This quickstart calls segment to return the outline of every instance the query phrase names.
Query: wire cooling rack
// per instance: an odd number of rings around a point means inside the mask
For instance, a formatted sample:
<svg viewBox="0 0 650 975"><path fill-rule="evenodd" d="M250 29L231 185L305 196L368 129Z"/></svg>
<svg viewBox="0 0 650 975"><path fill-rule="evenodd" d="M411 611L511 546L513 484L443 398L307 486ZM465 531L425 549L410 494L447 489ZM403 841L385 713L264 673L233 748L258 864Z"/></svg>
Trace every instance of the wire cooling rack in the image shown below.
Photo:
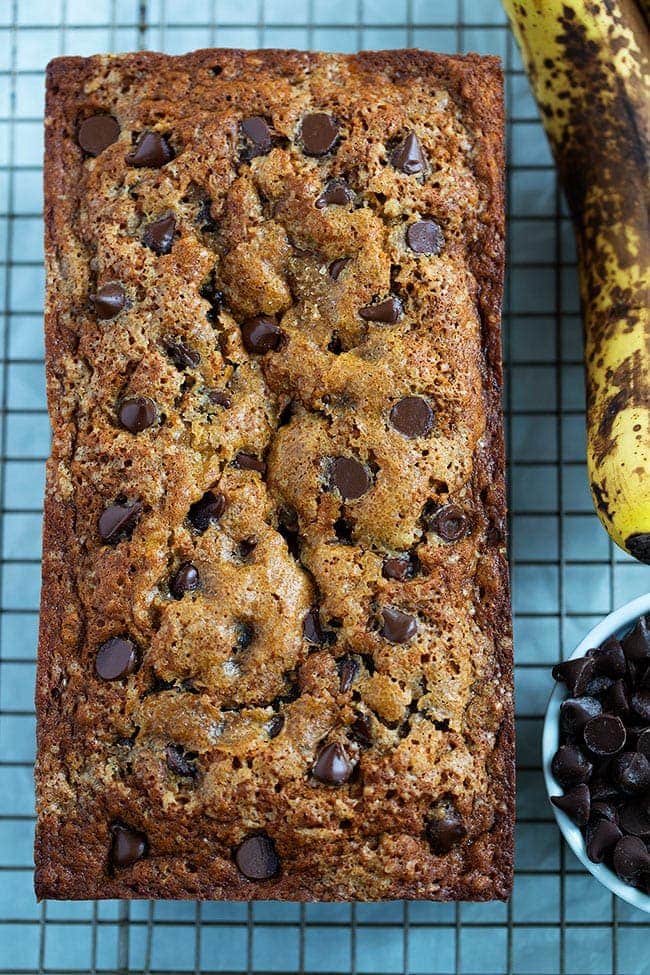
<svg viewBox="0 0 650 975"><path fill-rule="evenodd" d="M563 845L545 798L540 765L541 720L551 684L548 664L570 651L598 617L650 587L650 572L613 547L593 515L586 484L581 344L573 241L538 115L498 0L148 0L0 0L0 254L5 311L2 339L2 510L0 712L0 973L230 973L456 973L498 975L642 975L650 972L649 919L602 889ZM51 56L149 48L175 53L209 45L307 47L338 51L414 46L451 53L473 50L501 55L506 69L508 112L509 265L504 322L512 568L515 619L519 773L516 884L511 904L435 904L335 905L140 903L36 903L32 890L34 714L32 705L39 582L40 527L44 461L49 447L42 360L42 206L41 183L43 69Z"/></svg>

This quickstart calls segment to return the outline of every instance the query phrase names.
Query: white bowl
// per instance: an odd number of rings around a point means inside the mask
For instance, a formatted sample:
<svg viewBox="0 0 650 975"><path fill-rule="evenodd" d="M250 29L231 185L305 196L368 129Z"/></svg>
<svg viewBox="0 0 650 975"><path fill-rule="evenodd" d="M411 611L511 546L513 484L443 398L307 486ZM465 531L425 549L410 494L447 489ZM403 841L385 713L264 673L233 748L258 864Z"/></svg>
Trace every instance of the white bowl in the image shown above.
<svg viewBox="0 0 650 975"><path fill-rule="evenodd" d="M612 870L603 864L593 863L586 854L585 843L580 829L563 811L552 805L554 815L567 843L577 857L598 881L623 900L646 913L650 913L650 896L620 880ZM587 650L598 646L611 636L621 636L628 630L637 618L650 612L650 592L633 600L611 613L587 634L571 656L572 659L586 654ZM551 765L553 757L559 746L559 728L560 706L567 694L565 684L558 683L553 691L547 708L543 731L542 744L543 769L548 796L557 795L564 791L552 774Z"/></svg>

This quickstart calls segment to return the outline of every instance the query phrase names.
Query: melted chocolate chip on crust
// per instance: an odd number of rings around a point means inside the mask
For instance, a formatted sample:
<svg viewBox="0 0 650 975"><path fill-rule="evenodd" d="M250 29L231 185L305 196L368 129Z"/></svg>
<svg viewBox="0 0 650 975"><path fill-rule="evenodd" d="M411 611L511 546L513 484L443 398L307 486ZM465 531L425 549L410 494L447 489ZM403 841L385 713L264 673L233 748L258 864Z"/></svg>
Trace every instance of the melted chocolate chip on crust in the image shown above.
<svg viewBox="0 0 650 975"><path fill-rule="evenodd" d="M453 807L449 806L440 815L430 819L426 826L426 835L432 850L437 855L444 855L465 838L467 831L461 816Z"/></svg>
<svg viewBox="0 0 650 975"><path fill-rule="evenodd" d="M337 743L330 743L323 746L320 750L312 768L312 775L319 781L329 785L341 785L348 781L354 770L354 763L350 760L342 746Z"/></svg>
<svg viewBox="0 0 650 975"><path fill-rule="evenodd" d="M256 157L266 155L271 151L272 145L272 139L271 130L266 120L260 116L252 116L242 120L240 127L245 144L242 154L242 159L246 160L250 160Z"/></svg>
<svg viewBox="0 0 650 975"><path fill-rule="evenodd" d="M337 490L344 500L356 500L363 496L370 488L372 483L368 469L360 462L354 458L346 457L337 457L332 461L330 471L330 488Z"/></svg>
<svg viewBox="0 0 650 975"><path fill-rule="evenodd" d="M381 635L387 640L392 643L401 644L408 642L417 632L418 627L416 618L401 611L394 607L385 607L382 612L383 624L380 630Z"/></svg>
<svg viewBox="0 0 650 975"><path fill-rule="evenodd" d="M126 294L121 283L117 282L107 282L98 289L96 294L89 297L93 305L96 317L101 320L110 320L116 317L126 304Z"/></svg>
<svg viewBox="0 0 650 975"><path fill-rule="evenodd" d="M126 164L139 168L160 168L173 158L173 152L167 141L160 133L146 130L141 134L132 152L126 156Z"/></svg>
<svg viewBox="0 0 650 975"><path fill-rule="evenodd" d="M102 680L111 681L118 680L130 675L137 670L139 662L139 655L137 645L128 637L112 637L101 645L95 657L95 672Z"/></svg>
<svg viewBox="0 0 650 975"><path fill-rule="evenodd" d="M103 542L114 545L125 539L130 538L140 518L143 508L142 503L136 500L132 501L117 501L105 509L100 516L98 523L99 536Z"/></svg>
<svg viewBox="0 0 650 975"><path fill-rule="evenodd" d="M94 157L99 156L105 149L119 138L120 132L120 125L113 116L105 114L99 114L86 119L80 124L78 132L78 143L85 152Z"/></svg>
<svg viewBox="0 0 650 975"><path fill-rule="evenodd" d="M206 531L210 525L214 524L220 519L224 512L226 507L226 497L222 494L217 492L207 491L202 498L192 504L188 513L188 519L193 528L198 532L202 533Z"/></svg>
<svg viewBox="0 0 650 975"><path fill-rule="evenodd" d="M394 324L402 317L403 311L403 307L399 298L395 297L390 297L380 302L363 307L358 311L361 318L367 321L376 322L386 324Z"/></svg>
<svg viewBox="0 0 650 975"><path fill-rule="evenodd" d="M346 181L342 179L333 179L327 185L324 191L317 199L315 204L318 209L322 209L330 205L345 206L355 201L355 193L348 185Z"/></svg>
<svg viewBox="0 0 650 975"><path fill-rule="evenodd" d="M340 258L333 261L329 266L329 273L332 280L337 281L341 273L350 262L352 258Z"/></svg>
<svg viewBox="0 0 650 975"><path fill-rule="evenodd" d="M131 866L148 855L148 844L145 834L123 824L115 824L111 827L112 835L112 840L110 854L110 861L113 867L123 868Z"/></svg>
<svg viewBox="0 0 650 975"><path fill-rule="evenodd" d="M407 175L418 175L424 172L426 165L426 160L418 139L415 133L411 131L407 135L402 142L394 150L391 156L391 162L394 168L402 172Z"/></svg>
<svg viewBox="0 0 650 975"><path fill-rule="evenodd" d="M393 427L404 436L410 439L427 436L433 428L435 416L433 409L424 398L416 396L406 396L393 405L390 412L390 422Z"/></svg>
<svg viewBox="0 0 650 975"><path fill-rule="evenodd" d="M449 502L436 510L430 520L430 527L440 538L447 542L454 542L459 540L471 531L471 525L468 516L460 506Z"/></svg>
<svg viewBox="0 0 650 975"><path fill-rule="evenodd" d="M431 255L437 256L440 253L444 245L444 237L441 229L435 221L431 220L421 220L409 225L406 232L406 242L411 251L418 254Z"/></svg>
<svg viewBox="0 0 650 975"><path fill-rule="evenodd" d="M300 131L300 136L304 153L309 156L319 157L327 154L334 146L339 136L339 124L331 115L320 112L306 115L302 120Z"/></svg>
<svg viewBox="0 0 650 975"><path fill-rule="evenodd" d="M172 596L177 600L182 599L185 593L191 592L197 590L199 586L199 574L197 568L192 562L186 561L180 565L170 582L169 588Z"/></svg>
<svg viewBox="0 0 650 975"><path fill-rule="evenodd" d="M242 339L244 346L249 353L260 354L279 349L285 334L272 318L265 316L258 316L244 322L241 327Z"/></svg>
<svg viewBox="0 0 650 975"><path fill-rule="evenodd" d="M265 834L260 834L247 837L239 846L235 852L235 862L241 874L248 879L257 881L269 879L277 875L280 869L280 862L272 839Z"/></svg>
<svg viewBox="0 0 650 975"><path fill-rule="evenodd" d="M142 236L142 243L148 248L158 255L166 255L171 252L176 226L176 219L173 213L159 218L151 222L146 226Z"/></svg>
<svg viewBox="0 0 650 975"><path fill-rule="evenodd" d="M234 458L234 466L242 470L248 470L257 472L264 476L266 472L266 463L255 455L247 452L239 451Z"/></svg>
<svg viewBox="0 0 650 975"><path fill-rule="evenodd" d="M139 433L150 427L155 423L157 416L156 404L148 397L131 397L121 401L118 410L118 418L120 425L133 434Z"/></svg>

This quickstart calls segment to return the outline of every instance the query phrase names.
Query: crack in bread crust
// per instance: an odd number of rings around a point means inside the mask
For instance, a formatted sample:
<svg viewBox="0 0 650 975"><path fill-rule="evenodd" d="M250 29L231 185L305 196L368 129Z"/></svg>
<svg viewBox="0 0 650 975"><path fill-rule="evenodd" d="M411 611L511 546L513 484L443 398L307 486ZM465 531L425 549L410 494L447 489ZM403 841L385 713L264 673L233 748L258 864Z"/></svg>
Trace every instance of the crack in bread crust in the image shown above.
<svg viewBox="0 0 650 975"><path fill-rule="evenodd" d="M54 439L47 477L37 701L38 722L36 888L40 897L84 898L483 899L507 897L511 888L514 809L512 662L505 541L500 328L503 263L503 106L498 59L398 51L354 56L211 50L173 57L149 53L56 60L48 67L46 129L47 374ZM276 877L252 884L237 871L232 853L247 835L271 835L282 867ZM121 680L100 680L93 669L98 646L127 634L137 649L139 668ZM79 122L98 112L117 118L121 135L95 158L85 157L76 140ZM301 151L301 119L317 111L331 114L339 128L334 148L320 157ZM341 745L356 768L347 782L331 787L309 774L324 741ZM149 855L126 867L110 867L111 826L119 821L146 835ZM103 544L95 527L105 507L135 500L142 509L116 544ZM451 804L464 824L462 838L446 852L435 852L426 832L430 817ZM171 149L160 169L129 165L125 158L144 131L154 129ZM122 283L127 301L115 319L99 320L88 297L113 280ZM116 418L126 396L153 400L146 429L129 433ZM171 250L160 255L142 243L146 226L170 213L176 217ZM423 149L426 171L409 175L396 168L405 136L414 130ZM243 117L267 119L272 149L253 153L239 130ZM199 532L187 516L208 492L224 495L225 510ZM466 513L466 526L445 541L430 514L451 502ZM407 241L432 239L429 223L409 239L409 225L434 220L436 252L418 254ZM384 322L358 314L391 296L400 300ZM184 592L176 573L190 562L200 581ZM384 561L409 557L403 579L384 573Z"/></svg>

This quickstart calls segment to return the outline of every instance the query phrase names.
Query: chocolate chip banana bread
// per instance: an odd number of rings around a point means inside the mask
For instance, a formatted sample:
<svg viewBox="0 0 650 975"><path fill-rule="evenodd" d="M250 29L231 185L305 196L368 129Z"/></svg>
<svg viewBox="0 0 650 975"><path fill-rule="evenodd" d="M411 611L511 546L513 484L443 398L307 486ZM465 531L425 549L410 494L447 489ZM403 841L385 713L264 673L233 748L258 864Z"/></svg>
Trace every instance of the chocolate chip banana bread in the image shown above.
<svg viewBox="0 0 650 975"><path fill-rule="evenodd" d="M300 52L204 50L176 58L153 53L57 59L48 68L46 133L47 373L54 439L47 480L37 701L38 719L36 886L39 897L78 898L485 899L508 896L511 884L513 805L512 665L504 533L504 466L501 421L500 307L503 260L501 75L497 59L403 51L342 56Z"/></svg>

